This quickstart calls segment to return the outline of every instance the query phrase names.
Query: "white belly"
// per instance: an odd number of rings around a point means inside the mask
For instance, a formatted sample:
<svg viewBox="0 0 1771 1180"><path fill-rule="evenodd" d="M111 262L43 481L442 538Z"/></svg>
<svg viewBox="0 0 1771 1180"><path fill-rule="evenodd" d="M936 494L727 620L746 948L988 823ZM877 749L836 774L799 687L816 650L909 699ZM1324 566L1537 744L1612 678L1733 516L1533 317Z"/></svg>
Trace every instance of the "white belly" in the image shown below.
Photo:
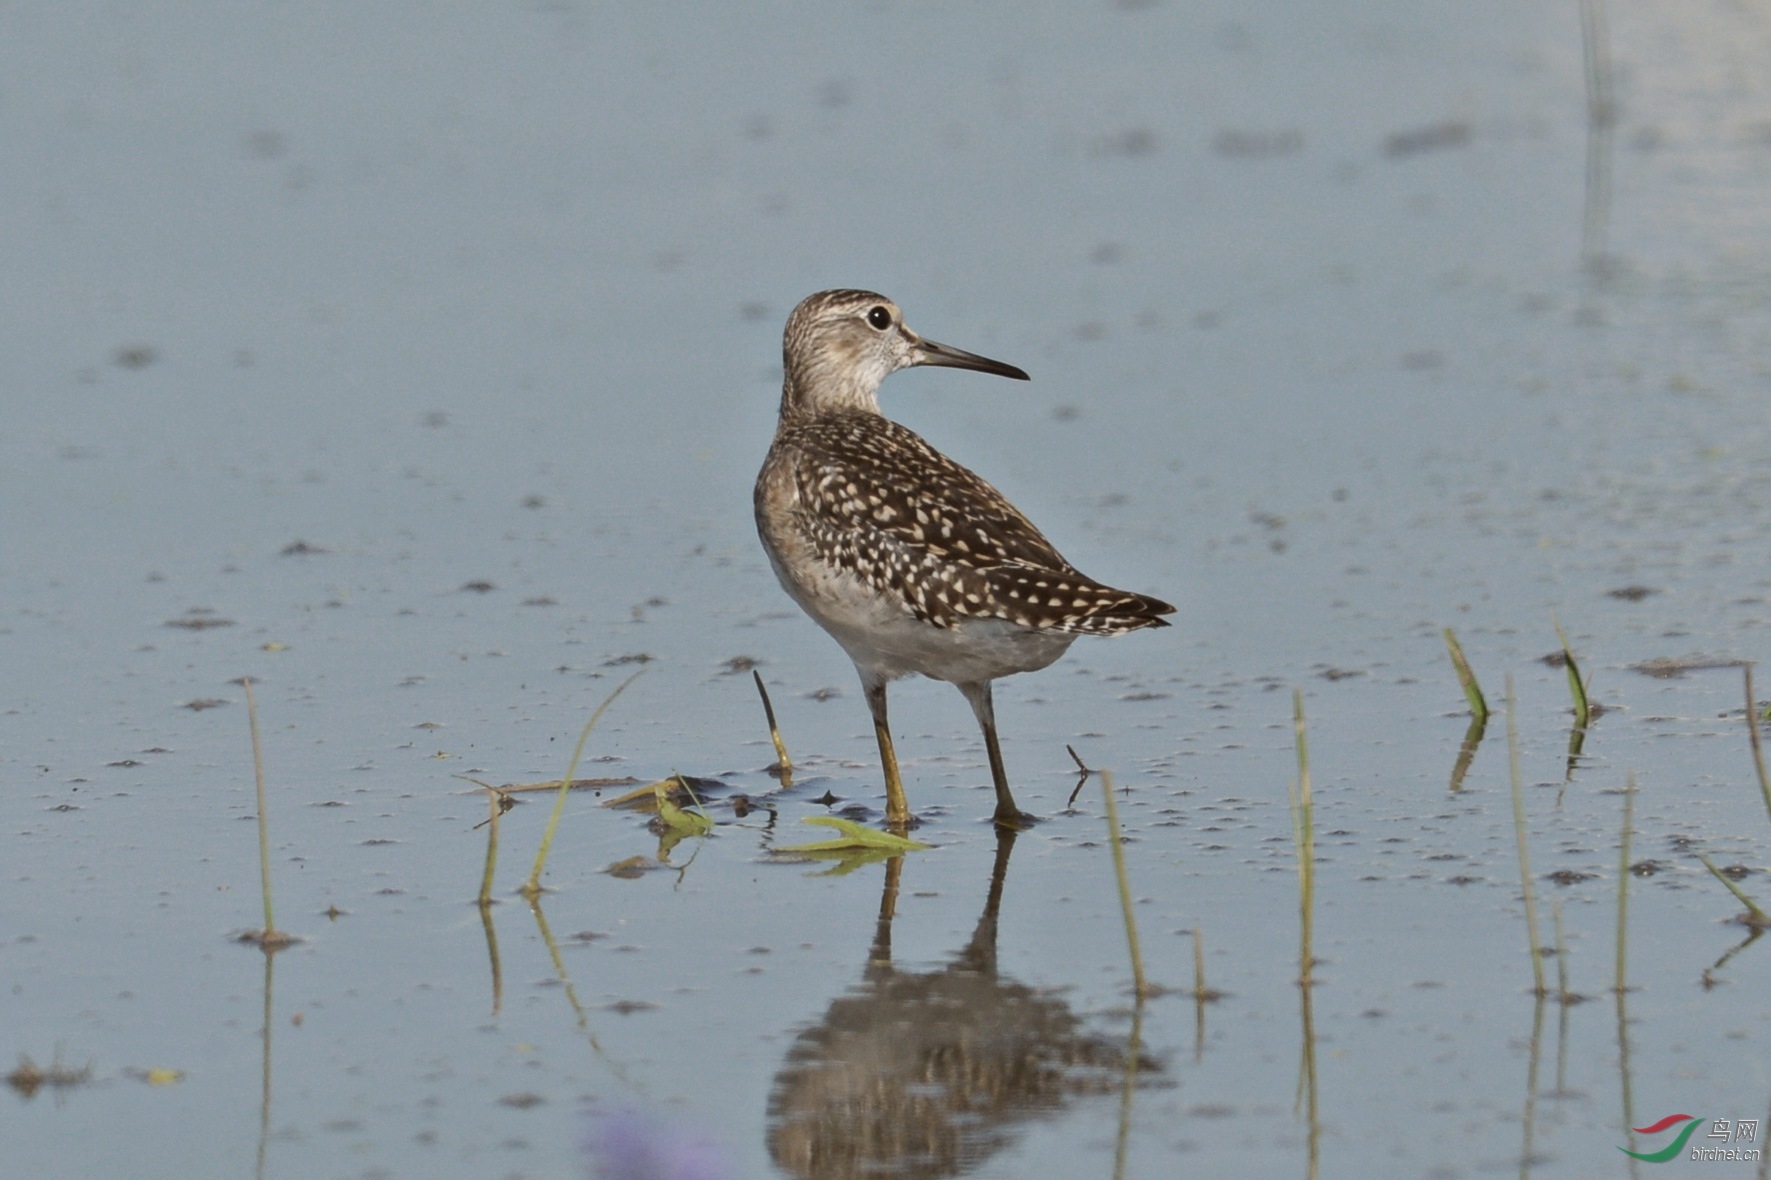
<svg viewBox="0 0 1771 1180"><path fill-rule="evenodd" d="M951 628L940 628L916 618L896 602L878 594L854 576L814 560L800 568L810 574L804 581L790 577L771 545L766 547L780 583L802 608L841 644L862 674L889 680L915 673L958 684L977 684L1007 675L1044 668L1059 658L1076 638L1075 634L1029 628L1001 619L966 620Z"/></svg>

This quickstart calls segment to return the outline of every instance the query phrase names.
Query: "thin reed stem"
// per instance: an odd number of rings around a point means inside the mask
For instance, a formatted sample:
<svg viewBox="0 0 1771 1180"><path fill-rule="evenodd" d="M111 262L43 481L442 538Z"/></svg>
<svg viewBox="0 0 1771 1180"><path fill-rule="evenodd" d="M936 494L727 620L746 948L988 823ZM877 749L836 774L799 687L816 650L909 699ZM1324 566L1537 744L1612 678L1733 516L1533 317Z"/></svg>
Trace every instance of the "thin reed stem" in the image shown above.
<svg viewBox="0 0 1771 1180"><path fill-rule="evenodd" d="M644 672L643 668L627 678L594 711L582 730L568 765L565 777L561 780L554 807L549 817L531 874L520 891L531 899L540 893L540 878L579 762L588 737L607 708Z"/></svg>
<svg viewBox="0 0 1771 1180"><path fill-rule="evenodd" d="M1758 709L1755 698L1752 665L1749 661L1744 668L1746 703L1746 712L1751 750L1758 782L1768 815L1771 816L1771 779L1768 775L1762 748L1758 719Z"/></svg>
<svg viewBox="0 0 1771 1180"><path fill-rule="evenodd" d="M1206 986L1205 963L1202 942L1202 929L1196 924L1192 932L1193 954L1195 973L1195 996L1203 999L1210 995Z"/></svg>
<svg viewBox="0 0 1771 1180"><path fill-rule="evenodd" d="M1558 982L1558 996L1563 1005L1567 1005L1570 996L1566 958L1566 952L1563 934L1561 904L1560 898L1553 898L1552 903L1552 923Z"/></svg>
<svg viewBox="0 0 1771 1180"><path fill-rule="evenodd" d="M241 679L247 706L255 776L262 893L265 925L261 938L268 944L277 933L274 921L268 838L267 798L260 731L250 676Z"/></svg>
<svg viewBox="0 0 1771 1180"><path fill-rule="evenodd" d="M1626 990L1628 906L1628 885L1631 874L1630 859L1634 801L1637 787L1633 770L1627 775L1620 847L1616 942L1614 977L1614 991L1620 994Z"/></svg>
<svg viewBox="0 0 1771 1180"><path fill-rule="evenodd" d="M1314 856L1313 800L1304 712L1301 690L1294 689L1294 730L1298 762L1298 778L1290 793L1294 838L1298 859L1300 891L1300 985L1309 986L1313 980L1313 912Z"/></svg>
<svg viewBox="0 0 1771 1180"><path fill-rule="evenodd" d="M1140 1003L1147 997L1149 990L1143 969L1142 959L1117 812L1111 771L1103 769L1100 773L1105 800L1108 830L1127 935L1133 975L1135 996Z"/></svg>

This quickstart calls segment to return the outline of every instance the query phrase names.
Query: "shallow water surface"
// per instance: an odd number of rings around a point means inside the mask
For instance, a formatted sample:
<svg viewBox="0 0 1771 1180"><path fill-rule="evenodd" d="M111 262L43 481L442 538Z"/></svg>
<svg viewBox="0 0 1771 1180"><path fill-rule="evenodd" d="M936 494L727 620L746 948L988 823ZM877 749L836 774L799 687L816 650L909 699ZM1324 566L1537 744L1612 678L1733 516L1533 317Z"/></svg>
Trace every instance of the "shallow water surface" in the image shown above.
<svg viewBox="0 0 1771 1180"><path fill-rule="evenodd" d="M1678 1112L1703 1120L1686 1146L1760 1151L1770 1119L1771 958L1701 854L1764 905L1771 827L1748 749L1741 664L1761 657L1771 582L1767 16L1728 3L1600 5L1615 123L1589 120L1580 5L1070 6L472 9L416 22L391 9L170 15L25 6L2 13L6 349L0 547L0 1048L21 1060L0 1111L8 1170L20 1175L511 1176L1620 1176L1678 1131L1632 1132ZM831 835L807 817L879 820L883 796L866 708L845 657L780 592L754 538L749 488L773 427L780 323L800 296L839 284L884 290L921 332L1028 368L1031 385L921 369L886 384L886 410L1001 486L1081 569L1179 604L1174 628L1095 643L996 690L1006 759L1034 829L998 838L982 746L959 694L927 681L893 687L893 723L924 851L849 866L777 851ZM590 738L577 775L645 784L679 771L701 780L714 831L674 842L590 788L569 796L537 904L520 896L552 799L529 791L500 821L493 906L476 906L490 831L480 788L557 779L588 715L637 669ZM244 676L253 678L263 739L277 923L301 940L269 958L232 936L263 923ZM1302 690L1314 801L1313 986L1301 989L1292 689ZM1150 999L1136 1004L1098 777L1080 778L1066 748L1113 774ZM1502 701L1510 681L1545 986L1534 996ZM1497 710L1477 745L1442 635L1453 627ZM1574 754L1559 622L1602 709ZM750 670L763 675L798 768L781 783ZM1626 992L1616 993L1621 886L1627 885Z"/></svg>

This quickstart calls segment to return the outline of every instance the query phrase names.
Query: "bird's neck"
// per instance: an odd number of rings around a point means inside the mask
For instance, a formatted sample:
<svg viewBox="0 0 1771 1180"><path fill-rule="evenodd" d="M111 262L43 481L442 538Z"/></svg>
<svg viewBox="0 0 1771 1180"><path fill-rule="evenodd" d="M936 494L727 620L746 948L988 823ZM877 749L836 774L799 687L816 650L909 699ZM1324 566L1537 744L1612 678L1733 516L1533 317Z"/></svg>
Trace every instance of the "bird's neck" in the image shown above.
<svg viewBox="0 0 1771 1180"><path fill-rule="evenodd" d="M800 372L790 368L784 381L780 406L780 429L846 413L881 415L877 394L877 383L857 379L851 374L845 375L825 369Z"/></svg>

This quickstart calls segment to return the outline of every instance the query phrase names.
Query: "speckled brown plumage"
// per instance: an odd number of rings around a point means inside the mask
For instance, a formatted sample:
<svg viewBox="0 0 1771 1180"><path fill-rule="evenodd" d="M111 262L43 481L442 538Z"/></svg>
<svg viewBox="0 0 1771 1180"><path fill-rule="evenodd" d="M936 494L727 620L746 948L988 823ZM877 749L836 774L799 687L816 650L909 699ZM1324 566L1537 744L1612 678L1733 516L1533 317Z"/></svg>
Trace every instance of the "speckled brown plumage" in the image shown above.
<svg viewBox="0 0 1771 1180"><path fill-rule="evenodd" d="M1076 570L1027 519L990 484L936 450L911 430L874 413L842 411L785 426L772 447L759 487L769 487L775 477L791 486L797 501L787 511L818 560L849 571L917 619L947 629L966 619L1003 619L1027 628L1104 636L1166 623L1159 617L1173 608L1155 599L1105 586Z"/></svg>
<svg viewBox="0 0 1771 1180"><path fill-rule="evenodd" d="M856 665L871 709L885 770L888 820L897 825L910 820L887 725L885 685L913 672L954 683L971 703L984 735L996 791L998 823L1019 824L1027 819L1012 802L996 736L991 685L995 678L1046 667L1078 637L1160 627L1173 607L1155 598L1109 587L1082 574L994 487L880 413L876 391L890 372L920 364L964 368L1026 381L1020 369L924 339L907 327L896 304L870 291L832 290L811 296L794 309L784 333L785 378L776 435L755 487L758 533L783 588L844 648Z"/></svg>

